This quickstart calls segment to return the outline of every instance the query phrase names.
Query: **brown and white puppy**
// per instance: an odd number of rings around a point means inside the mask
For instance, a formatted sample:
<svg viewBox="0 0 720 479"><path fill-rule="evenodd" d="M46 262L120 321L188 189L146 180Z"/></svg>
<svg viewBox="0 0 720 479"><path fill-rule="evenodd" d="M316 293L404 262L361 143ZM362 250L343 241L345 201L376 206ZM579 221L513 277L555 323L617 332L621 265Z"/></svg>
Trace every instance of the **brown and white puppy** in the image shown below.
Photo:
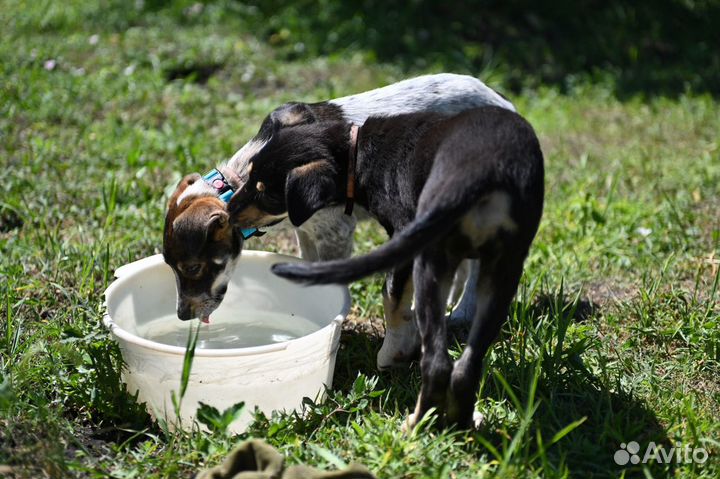
<svg viewBox="0 0 720 479"><path fill-rule="evenodd" d="M169 200L164 229L163 254L166 262L174 270L177 287L177 315L182 321L198 317L205 322L209 322L209 316L219 305L224 297L229 279L242 248L243 234L233 231L225 203L215 196L215 191L207 185L199 174L192 174L183 178ZM196 189L198 194L190 194Z"/></svg>
<svg viewBox="0 0 720 479"><path fill-rule="evenodd" d="M449 74L438 74L417 77L364 93L312 104L292 103L281 106L266 117L256 136L238 151L220 170L236 191L247 182L249 163L269 140L281 129L305 124L344 121L360 125L371 115L395 115L423 111L456 113L482 105L494 105L514 111L513 105L480 81L470 76ZM237 256L233 247L242 243L242 236L237 229L222 227L217 223L222 205L216 201L207 201L217 197L217 192L195 175L182 180L168 203L163 248L165 259L176 275L178 287L178 316L182 319L197 317L205 318L219 305ZM350 257L357 215L344 216L342 207L328 207L318 211L295 230L303 259L324 260ZM405 362L417 349L418 337L414 322L389 314L386 307L386 339L378 355L378 366L382 368ZM473 309L475 295L471 280L458 308L461 318ZM293 226L281 214L256 223L263 228L272 223L272 229ZM465 276L459 275L453 300L454 304L465 283ZM475 265L465 270L477 272L477 262L465 263ZM211 240L221 234L228 236L221 241ZM192 208L193 202L199 202L202 207ZM394 289L390 283L385 288L386 292ZM390 300L385 293L385 304Z"/></svg>
<svg viewBox="0 0 720 479"><path fill-rule="evenodd" d="M287 217L299 227L321 209L346 203L349 190L354 192L354 200L384 227L391 239L381 247L364 256L318 263L274 264L273 273L303 283L347 283L380 271L389 271L391 287L386 313L408 316L414 298L415 320L420 332L422 386L414 414L408 419L411 427L431 408L435 407L448 423L471 427L484 354L498 334L518 286L524 262L543 213L544 173L542 152L532 127L517 114L498 107L481 107L456 115L424 113L367 119L354 140L354 128L344 122L312 124L286 128L274 135L252 160L248 181L229 201L230 221L242 227L258 227L271 218ZM467 258L479 260L481 266L476 291L478 299L466 349L454 365L449 357L444 312L451 283L459 264Z"/></svg>

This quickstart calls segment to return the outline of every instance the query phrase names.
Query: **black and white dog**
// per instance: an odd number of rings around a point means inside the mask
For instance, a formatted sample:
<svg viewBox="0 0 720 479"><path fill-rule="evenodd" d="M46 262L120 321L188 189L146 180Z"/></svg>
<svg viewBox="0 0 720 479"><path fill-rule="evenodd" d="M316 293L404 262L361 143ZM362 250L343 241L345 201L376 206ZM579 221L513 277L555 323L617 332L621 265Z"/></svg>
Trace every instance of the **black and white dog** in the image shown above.
<svg viewBox="0 0 720 479"><path fill-rule="evenodd" d="M541 219L544 194L544 166L539 143L531 126L516 113L493 105L456 114L422 113L370 118L360 128L345 121L303 122L277 130L249 162L247 180L229 202L230 223L243 228L257 228L287 217L295 226L302 226L318 212L334 205L352 206L351 201L362 207L385 228L392 239L376 250L364 256L317 263L276 264L272 272L291 280L308 283L347 283L379 271L389 271L385 312L389 322L411 322L411 301L415 302L415 323L420 331L422 387L414 415L408 419L411 427L433 406L450 422L468 428L473 422L473 409L484 355L503 324L523 271L523 264ZM459 360L452 364L448 351L444 311L452 280L461 261L468 259L479 261L480 273L475 289L478 300L466 348Z"/></svg>
<svg viewBox="0 0 720 479"><path fill-rule="evenodd" d="M247 184L251 162L282 129L304 125L343 122L361 125L371 116L394 116L417 112L457 113L484 105L493 105L515 112L512 104L480 81L470 76L450 74L437 74L414 78L364 93L313 104L292 103L281 106L266 117L257 134L224 165L217 168L229 189L237 191ZM169 201L165 224L163 254L176 275L178 290L178 316L183 320L198 317L207 320L223 299L231 273L242 248L243 232L231 224L225 203L219 197L221 191L211 182L194 173L183 178ZM313 261L346 258L352 253L353 234L361 208L356 208L354 215L344 215L343 206L330 205L318 210L304 222L286 221L286 215L267 216L257 223L258 227L269 231L293 225L303 258ZM419 345L417 329L409 314L400 314L391 307L399 299L394 297L400 289L390 277L384 289L386 336L377 358L378 367L385 368L406 362L417 353ZM449 300L455 305L468 277L467 292L456 309L458 317L472 318L478 269L478 261L462 262Z"/></svg>

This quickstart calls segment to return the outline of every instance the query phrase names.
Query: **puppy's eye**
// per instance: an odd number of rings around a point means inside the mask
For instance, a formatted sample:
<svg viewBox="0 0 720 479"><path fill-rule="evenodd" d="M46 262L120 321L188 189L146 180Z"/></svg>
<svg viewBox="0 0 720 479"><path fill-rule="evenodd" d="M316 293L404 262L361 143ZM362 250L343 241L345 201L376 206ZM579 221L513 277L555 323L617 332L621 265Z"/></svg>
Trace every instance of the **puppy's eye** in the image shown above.
<svg viewBox="0 0 720 479"><path fill-rule="evenodd" d="M182 270L186 275L191 276L195 276L199 275L202 269L202 265L200 264L190 264L192 265L187 265L183 266Z"/></svg>

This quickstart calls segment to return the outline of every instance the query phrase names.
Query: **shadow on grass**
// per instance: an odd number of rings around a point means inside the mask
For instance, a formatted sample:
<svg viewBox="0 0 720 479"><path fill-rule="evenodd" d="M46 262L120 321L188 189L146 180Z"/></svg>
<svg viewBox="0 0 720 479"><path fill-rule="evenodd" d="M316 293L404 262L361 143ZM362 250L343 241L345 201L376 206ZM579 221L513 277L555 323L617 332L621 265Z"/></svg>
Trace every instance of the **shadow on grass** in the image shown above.
<svg viewBox="0 0 720 479"><path fill-rule="evenodd" d="M520 463L525 457L540 453L535 437L541 436L545 444L550 443L552 437L577 420L585 420L567 436L547 449L547 460L555 466L565 463L574 477L583 474L591 477L617 477L623 468L615 462L614 456L622 445L634 440L641 445L640 459L650 441L668 446L670 442L664 429L651 407L642 400L623 390L620 384L609 385L599 377L590 374L579 365L569 365L561 370L548 370L547 365L541 365L542 371L537 386L535 401L539 405L533 416L529 430L520 445L513 460ZM533 374L534 363L519 364L502 360L495 362L488 374L481 396L483 404L494 405L509 403L508 394L496 375L502 376L525 406L529 397L527 382ZM486 415L488 419L477 433L502 452L507 449L510 439L517 432L518 424L507 425L508 418L489 410ZM669 470L655 464L648 464L649 469L655 477L663 477ZM626 467L637 469L632 472L640 474L641 468L628 463Z"/></svg>
<svg viewBox="0 0 720 479"><path fill-rule="evenodd" d="M608 77L619 97L641 94L677 95L689 88L697 92L720 93L720 1L703 2L636 0L539 0L470 0L463 2L368 0L357 2L265 0L246 10L246 19L262 31L268 42L291 59L321 55L338 55L348 51L364 51L370 58L401 65L409 70L433 68L474 72L487 68L502 72L514 92L529 83L553 84L565 88L579 75Z"/></svg>
<svg viewBox="0 0 720 479"><path fill-rule="evenodd" d="M411 363L407 369L396 369L380 372L376 366L376 355L382 344L383 338L377 334L345 329L342 333L341 340L341 346L337 356L333 388L342 391L350 390L358 374L363 374L369 377L378 376L378 381L376 389L389 391L391 400L401 410L414 408L415 401L420 385L419 365L415 362Z"/></svg>
<svg viewBox="0 0 720 479"><path fill-rule="evenodd" d="M505 87L517 93L523 86L554 85L562 89L571 88L578 79L600 80L608 83L620 98L639 94L675 96L689 90L720 95L720 1L651 0L468 0L461 2L441 2L430 0L364 0L357 2L341 2L333 0L267 0L195 2L172 0L147 0L129 8L125 1L111 0L98 7L77 2L67 15L47 15L40 13L19 19L15 29L22 33L72 30L117 31L157 24L184 28L208 24L239 39L247 35L256 36L273 48L283 61L310 60L319 56L340 57L360 53L366 62L394 63L408 72L435 70L464 72L485 76L496 70L506 82ZM214 72L214 66L201 63L194 65L184 65L166 74L169 79L193 76L190 80L202 82Z"/></svg>
<svg viewBox="0 0 720 479"><path fill-rule="evenodd" d="M536 382L535 404L539 403L528 428L513 456L507 462L521 464L532 461L535 467L542 467L539 449L536 437L541 436L545 444L566 426L584 418L584 422L544 453L552 467L567 466L574 476L586 474L592 477L616 477L624 469L614 461L614 453L631 440L640 443L640 459L651 441L668 447L672 446L663 427L650 406L625 390L619 373L602 368L593 372L583 363L583 354L598 345L592 340L565 337L568 325L590 321L602 314L602 307L585 298L571 297L559 294L537 294L529 304L516 303L513 308L514 319L486 359L486 372L481 386L480 399L485 422L476 433L503 454L519 429L520 418L525 411L514 406L508 386L523 408L528 408L536 369L540 369ZM375 355L382 342L382 337L349 330L343 332L336 368L335 389L349 391L358 373L379 377L377 388L388 391L388 398L400 411L413 409L420 384L418 364L412 364L409 369L378 373L375 367ZM671 473L672 465L649 464L648 469L657 476ZM468 453L480 456L489 452L474 441L475 446L468 446ZM642 472L642 465L627 464L629 477ZM530 326L539 324L534 331Z"/></svg>

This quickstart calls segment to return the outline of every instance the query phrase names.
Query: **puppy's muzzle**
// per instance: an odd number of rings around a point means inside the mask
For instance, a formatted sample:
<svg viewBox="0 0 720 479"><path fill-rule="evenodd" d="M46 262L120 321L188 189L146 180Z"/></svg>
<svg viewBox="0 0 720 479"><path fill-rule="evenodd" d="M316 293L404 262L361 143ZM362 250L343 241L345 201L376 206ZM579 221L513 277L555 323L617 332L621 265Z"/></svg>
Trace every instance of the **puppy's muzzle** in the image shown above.
<svg viewBox="0 0 720 479"><path fill-rule="evenodd" d="M186 321L195 318L196 316L193 305L187 301L179 300L177 306L177 315L180 320Z"/></svg>

